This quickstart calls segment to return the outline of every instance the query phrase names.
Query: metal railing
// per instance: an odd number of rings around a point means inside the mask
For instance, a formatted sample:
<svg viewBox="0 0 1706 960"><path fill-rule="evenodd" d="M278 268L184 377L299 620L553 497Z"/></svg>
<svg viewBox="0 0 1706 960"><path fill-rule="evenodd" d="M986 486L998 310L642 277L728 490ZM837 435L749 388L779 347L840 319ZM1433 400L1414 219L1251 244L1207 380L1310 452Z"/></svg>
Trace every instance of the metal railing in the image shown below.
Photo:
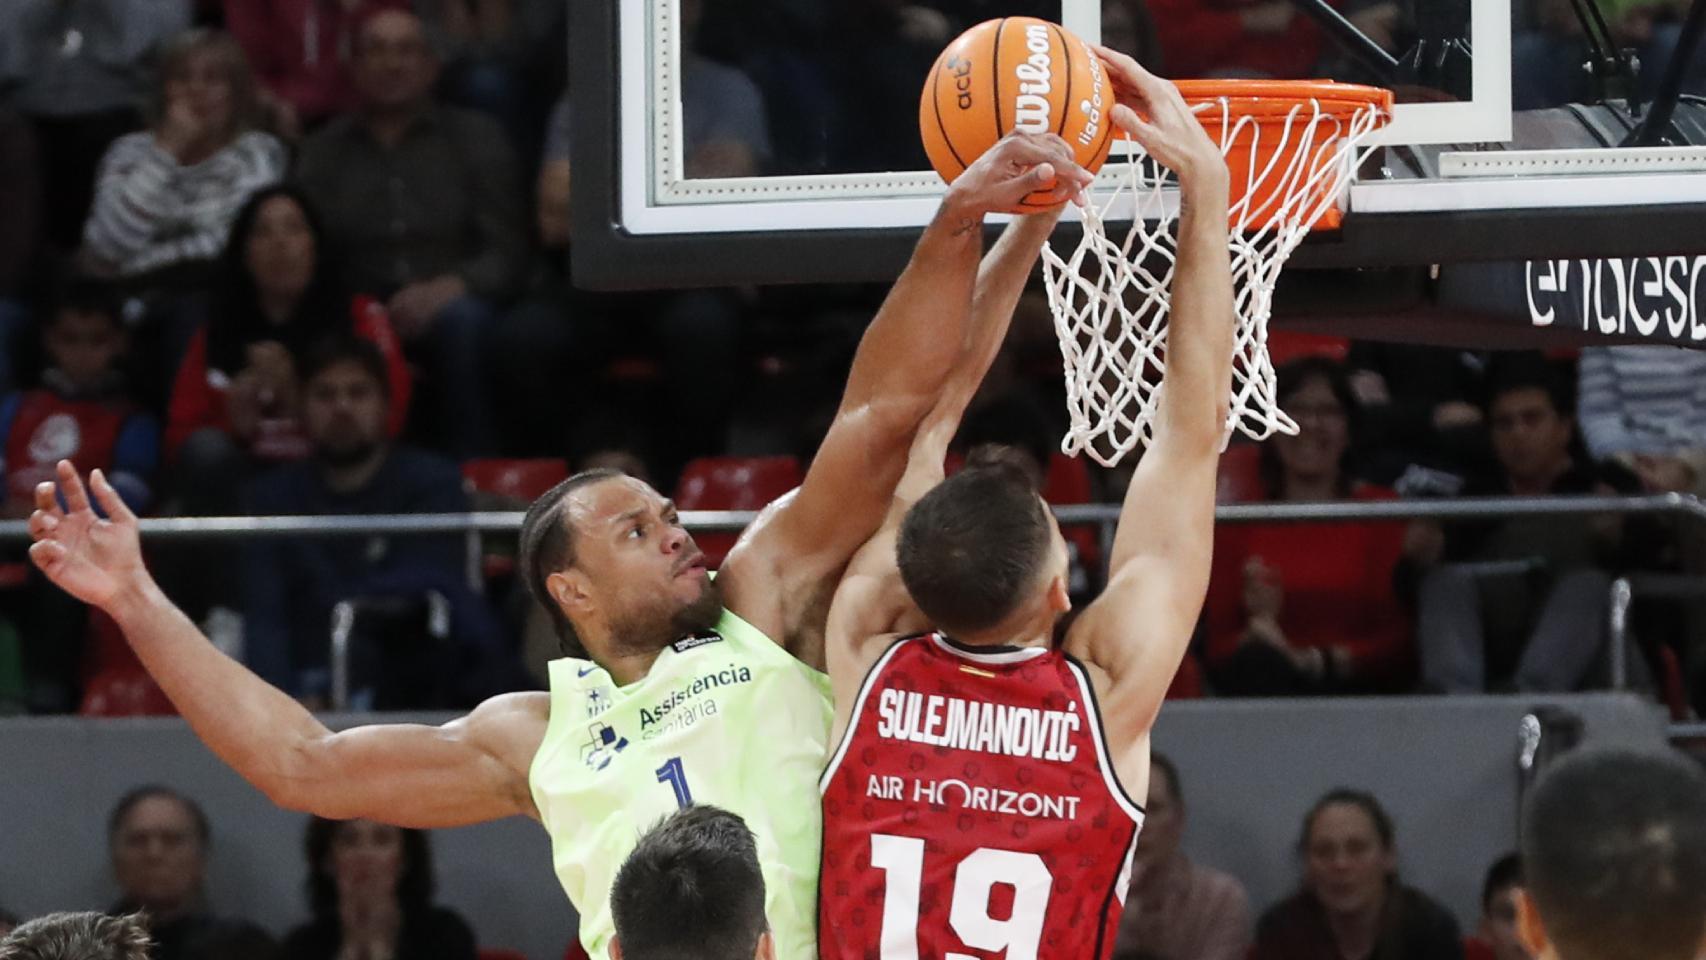
<svg viewBox="0 0 1706 960"><path fill-rule="evenodd" d="M1216 508L1216 523L1327 523L1425 519L1448 520L1615 515L1673 516L1696 525L1696 535L1706 538L1706 503L1693 496L1673 493L1630 497L1494 497L1294 503L1256 503L1221 505ZM316 537L501 533L517 533L525 515L521 511L438 514L176 518L148 518L140 521L142 535L149 540L193 540L241 537L312 536ZM1613 689L1627 689L1628 613L1635 594L1693 598L1706 597L1706 582L1695 576L1638 576L1619 579L1612 586L1608 643ZM1057 505L1053 510L1062 524L1098 526L1105 559L1121 512L1118 504ZM741 530L758 515L753 511L684 511L683 523L694 532ZM0 521L0 543L29 540L27 520ZM1680 724L1673 727L1674 736L1706 737L1706 724Z"/></svg>
<svg viewBox="0 0 1706 960"><path fill-rule="evenodd" d="M1232 504L1216 507L1217 523L1283 523L1431 519L1506 519L1516 517L1610 514L1633 515L1673 515L1699 522L1706 529L1706 504L1692 496L1675 493L1632 497L1489 497L1367 501ZM437 514L167 518L146 518L141 521L141 534L150 539L213 539L229 537L285 536L420 535L477 532L501 533L518 531L525 515L520 511ZM683 511L682 520L689 529L697 531L730 531L742 529L758 515L752 511ZM1097 525L1111 528L1120 517L1118 504L1059 505L1053 509L1061 523ZM0 521L0 543L29 540L27 520Z"/></svg>

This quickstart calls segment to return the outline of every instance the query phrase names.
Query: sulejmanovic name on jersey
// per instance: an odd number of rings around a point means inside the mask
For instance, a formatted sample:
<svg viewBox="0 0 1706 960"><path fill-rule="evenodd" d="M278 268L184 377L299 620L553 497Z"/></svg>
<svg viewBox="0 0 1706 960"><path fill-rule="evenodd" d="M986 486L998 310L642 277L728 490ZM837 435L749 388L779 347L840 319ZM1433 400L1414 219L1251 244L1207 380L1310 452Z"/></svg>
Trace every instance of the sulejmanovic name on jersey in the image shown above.
<svg viewBox="0 0 1706 960"><path fill-rule="evenodd" d="M1078 751L1072 739L1081 727L1078 713L968 700L956 697L885 689L879 694L877 733L883 738L949 748L1068 763L1075 759Z"/></svg>

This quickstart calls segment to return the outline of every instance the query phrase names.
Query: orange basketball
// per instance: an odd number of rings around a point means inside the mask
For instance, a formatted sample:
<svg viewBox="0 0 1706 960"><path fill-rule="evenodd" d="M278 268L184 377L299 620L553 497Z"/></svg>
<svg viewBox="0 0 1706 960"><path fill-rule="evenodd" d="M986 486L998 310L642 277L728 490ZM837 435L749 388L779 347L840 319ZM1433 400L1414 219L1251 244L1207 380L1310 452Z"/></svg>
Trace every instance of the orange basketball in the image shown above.
<svg viewBox="0 0 1706 960"><path fill-rule="evenodd" d="M936 171L950 183L997 141L1015 129L1059 134L1074 149L1078 163L1094 174L1107 157L1112 137L1111 109L1115 98L1103 65L1088 44L1056 24L1035 18L1015 16L986 21L967 30L947 47L932 68L921 97L920 122L924 147ZM1043 192L1030 194L1013 212L1032 212L1046 208Z"/></svg>

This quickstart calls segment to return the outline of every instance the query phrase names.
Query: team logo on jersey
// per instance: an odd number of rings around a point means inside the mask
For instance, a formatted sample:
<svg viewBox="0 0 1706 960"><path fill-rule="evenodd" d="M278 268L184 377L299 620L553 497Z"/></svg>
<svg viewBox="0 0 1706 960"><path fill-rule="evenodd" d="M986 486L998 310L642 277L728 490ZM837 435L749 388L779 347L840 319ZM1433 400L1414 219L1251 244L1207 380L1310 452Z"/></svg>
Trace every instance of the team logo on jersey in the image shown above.
<svg viewBox="0 0 1706 960"><path fill-rule="evenodd" d="M629 745L629 741L609 726L601 723L589 724L589 741L583 745L581 756L584 763L594 772L604 770L616 756Z"/></svg>
<svg viewBox="0 0 1706 960"><path fill-rule="evenodd" d="M675 642L671 645L673 650L678 653L684 653L694 649L714 643L723 642L723 637L714 630L709 630L691 635Z"/></svg>
<svg viewBox="0 0 1706 960"><path fill-rule="evenodd" d="M586 703L587 715L589 719L598 717L612 707L611 693L609 688L600 686L587 691Z"/></svg>

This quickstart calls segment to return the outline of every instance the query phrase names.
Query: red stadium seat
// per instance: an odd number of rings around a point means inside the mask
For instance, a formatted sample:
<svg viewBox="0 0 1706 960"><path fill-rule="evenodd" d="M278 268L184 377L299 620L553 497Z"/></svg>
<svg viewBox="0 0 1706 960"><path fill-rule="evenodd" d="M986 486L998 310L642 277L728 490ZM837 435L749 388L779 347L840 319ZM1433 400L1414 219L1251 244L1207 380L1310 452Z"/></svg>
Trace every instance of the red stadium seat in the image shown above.
<svg viewBox="0 0 1706 960"><path fill-rule="evenodd" d="M176 710L136 657L117 626L107 615L92 608L85 641L85 673L79 713L85 716L105 717L174 715Z"/></svg>
<svg viewBox="0 0 1706 960"><path fill-rule="evenodd" d="M1274 367L1282 366L1288 362L1305 357L1319 356L1342 362L1348 357L1349 343L1348 338L1281 330L1270 330L1267 349Z"/></svg>
<svg viewBox="0 0 1706 960"><path fill-rule="evenodd" d="M461 467L465 484L476 497L476 509L522 509L570 474L567 462L561 459L497 459L466 460ZM513 571L515 559L512 553L487 549L481 553L481 572L488 582L503 577ZM472 543L478 540L477 535L470 535L471 550L479 548Z"/></svg>
<svg viewBox="0 0 1706 960"><path fill-rule="evenodd" d="M1260 446L1252 443L1235 443L1227 448L1220 458L1217 482L1217 503L1230 504L1261 501L1267 498L1260 473Z"/></svg>
<svg viewBox="0 0 1706 960"><path fill-rule="evenodd" d="M475 459L462 463L462 475L477 492L524 502L531 502L569 475L567 462L560 459Z"/></svg>
<svg viewBox="0 0 1706 960"><path fill-rule="evenodd" d="M799 485L803 479L803 469L797 458L790 456L764 457L712 457L693 460L686 465L677 486L675 501L680 510L758 510ZM707 532L694 537L712 567L718 567L738 539L738 532Z"/></svg>

